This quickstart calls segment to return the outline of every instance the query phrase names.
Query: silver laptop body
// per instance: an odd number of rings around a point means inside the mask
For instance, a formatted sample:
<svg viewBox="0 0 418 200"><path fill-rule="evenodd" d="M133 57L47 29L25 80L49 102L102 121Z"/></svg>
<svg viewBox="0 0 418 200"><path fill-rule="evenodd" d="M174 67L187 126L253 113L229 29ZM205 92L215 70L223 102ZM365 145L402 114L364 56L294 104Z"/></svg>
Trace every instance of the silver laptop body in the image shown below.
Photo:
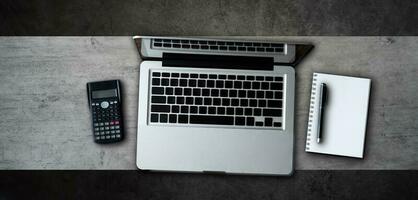
<svg viewBox="0 0 418 200"><path fill-rule="evenodd" d="M282 63L292 63L295 58L295 45L268 41L250 41L221 39L156 37L135 36L142 60L139 75L139 94L137 146L136 163L138 168L143 170L197 172L208 172L234 174L280 175L290 175L293 169L295 68Z"/></svg>

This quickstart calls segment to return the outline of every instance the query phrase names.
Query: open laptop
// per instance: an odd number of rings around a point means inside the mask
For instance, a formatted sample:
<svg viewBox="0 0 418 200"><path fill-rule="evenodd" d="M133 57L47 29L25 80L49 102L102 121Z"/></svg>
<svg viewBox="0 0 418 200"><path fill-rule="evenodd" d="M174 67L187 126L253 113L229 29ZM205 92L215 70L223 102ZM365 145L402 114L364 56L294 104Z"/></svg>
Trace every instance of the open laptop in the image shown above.
<svg viewBox="0 0 418 200"><path fill-rule="evenodd" d="M142 59L139 76L139 93L137 151L136 165L143 170L226 173L236 174L289 175L293 170L294 119L295 73L294 65L298 62L297 49L295 44L277 42L198 38L156 37L134 36L135 41Z"/></svg>

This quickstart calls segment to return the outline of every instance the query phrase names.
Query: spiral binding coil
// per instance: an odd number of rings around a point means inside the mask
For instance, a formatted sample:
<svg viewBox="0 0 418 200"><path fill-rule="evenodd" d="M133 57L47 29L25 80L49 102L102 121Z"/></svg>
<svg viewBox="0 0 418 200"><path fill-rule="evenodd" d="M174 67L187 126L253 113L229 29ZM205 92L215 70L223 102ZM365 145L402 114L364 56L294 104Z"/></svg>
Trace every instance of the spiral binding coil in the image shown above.
<svg viewBox="0 0 418 200"><path fill-rule="evenodd" d="M315 72L313 75L312 86L310 102L309 115L307 133L306 150L307 151L311 150L310 149L311 137L312 133L313 119L314 107L315 101L316 87L317 75Z"/></svg>

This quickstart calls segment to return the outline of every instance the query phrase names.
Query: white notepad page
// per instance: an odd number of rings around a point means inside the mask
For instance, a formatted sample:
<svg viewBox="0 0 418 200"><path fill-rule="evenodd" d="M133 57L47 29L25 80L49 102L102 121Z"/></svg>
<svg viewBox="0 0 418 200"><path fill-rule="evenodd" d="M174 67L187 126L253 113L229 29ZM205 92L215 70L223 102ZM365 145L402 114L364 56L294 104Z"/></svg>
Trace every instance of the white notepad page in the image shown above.
<svg viewBox="0 0 418 200"><path fill-rule="evenodd" d="M371 80L369 79L318 73L314 73L313 76L310 107L307 132L306 151L311 152L329 154L353 157L362 158L363 154L369 99ZM321 142L317 144L317 132L319 105L319 91L321 83L325 83L328 90L328 97L324 113Z"/></svg>

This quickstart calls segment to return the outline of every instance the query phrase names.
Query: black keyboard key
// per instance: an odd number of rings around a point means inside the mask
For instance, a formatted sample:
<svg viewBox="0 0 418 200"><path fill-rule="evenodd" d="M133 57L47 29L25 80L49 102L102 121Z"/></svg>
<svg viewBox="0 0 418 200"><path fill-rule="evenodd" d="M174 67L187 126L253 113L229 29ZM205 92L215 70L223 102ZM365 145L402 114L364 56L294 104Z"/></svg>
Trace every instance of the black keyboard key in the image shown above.
<svg viewBox="0 0 418 200"><path fill-rule="evenodd" d="M200 106L199 109L199 114L207 114L207 107L205 106Z"/></svg>
<svg viewBox="0 0 418 200"><path fill-rule="evenodd" d="M172 72L171 77L176 77L177 78L181 75L178 73L173 73Z"/></svg>
<svg viewBox="0 0 418 200"><path fill-rule="evenodd" d="M190 124L206 124L225 125L233 125L234 123L234 117L226 116L219 116L201 115L190 115Z"/></svg>
<svg viewBox="0 0 418 200"><path fill-rule="evenodd" d="M179 115L178 118L178 122L181 123L188 123L188 115Z"/></svg>
<svg viewBox="0 0 418 200"><path fill-rule="evenodd" d="M263 122L256 122L256 126L263 126Z"/></svg>
<svg viewBox="0 0 418 200"><path fill-rule="evenodd" d="M173 44L173 48L181 48L181 45L179 44Z"/></svg>
<svg viewBox="0 0 418 200"><path fill-rule="evenodd" d="M162 73L162 77L170 77L170 73L164 72Z"/></svg>
<svg viewBox="0 0 418 200"><path fill-rule="evenodd" d="M204 80L198 80L198 87L205 87L206 85L206 81Z"/></svg>
<svg viewBox="0 0 418 200"><path fill-rule="evenodd" d="M281 91L278 91L274 92L274 98L277 99L282 99L283 97L282 92Z"/></svg>
<svg viewBox="0 0 418 200"><path fill-rule="evenodd" d="M180 111L182 113L189 113L189 106L181 106Z"/></svg>
<svg viewBox="0 0 418 200"><path fill-rule="evenodd" d="M243 115L244 113L244 109L242 108L235 108L235 114L238 115Z"/></svg>
<svg viewBox="0 0 418 200"><path fill-rule="evenodd" d="M167 98L167 103L170 104L175 104L175 97L171 96Z"/></svg>
<svg viewBox="0 0 418 200"><path fill-rule="evenodd" d="M208 110L208 114L216 114L216 107L209 107Z"/></svg>
<svg viewBox="0 0 418 200"><path fill-rule="evenodd" d="M250 99L250 107L257 107L257 100L255 99Z"/></svg>
<svg viewBox="0 0 418 200"><path fill-rule="evenodd" d="M185 99L183 98L185 97L177 97L176 99L176 103L179 104L184 104Z"/></svg>
<svg viewBox="0 0 418 200"><path fill-rule="evenodd" d="M222 105L225 106L229 106L230 104L230 99L223 98L222 101Z"/></svg>
<svg viewBox="0 0 418 200"><path fill-rule="evenodd" d="M213 105L217 106L220 105L221 105L221 99L219 98L213 98Z"/></svg>
<svg viewBox="0 0 418 200"><path fill-rule="evenodd" d="M170 114L169 117L169 123L177 123L177 115L173 114Z"/></svg>
<svg viewBox="0 0 418 200"><path fill-rule="evenodd" d="M283 88L283 84L279 82L272 82L271 85L271 90L282 90Z"/></svg>
<svg viewBox="0 0 418 200"><path fill-rule="evenodd" d="M191 105L193 104L193 97L186 97L186 104Z"/></svg>
<svg viewBox="0 0 418 200"><path fill-rule="evenodd" d="M208 41L208 44L211 45L216 45L216 41Z"/></svg>
<svg viewBox="0 0 418 200"><path fill-rule="evenodd" d="M179 84L179 80L177 79L171 79L170 81L170 85L173 86L178 86Z"/></svg>
<svg viewBox="0 0 418 200"><path fill-rule="evenodd" d="M152 113L150 119L151 122L158 122L158 118L159 118L158 114L156 114Z"/></svg>
<svg viewBox="0 0 418 200"><path fill-rule="evenodd" d="M209 74L209 79L217 79L217 75L215 74Z"/></svg>
<svg viewBox="0 0 418 200"><path fill-rule="evenodd" d="M246 91L244 90L239 90L238 93L238 97L243 98L247 97L246 96Z"/></svg>
<svg viewBox="0 0 418 200"><path fill-rule="evenodd" d="M266 100L258 100L259 102L258 103L258 107L266 107Z"/></svg>
<svg viewBox="0 0 418 200"><path fill-rule="evenodd" d="M249 126L254 126L254 121L255 123L254 117L247 117L246 120L246 125Z"/></svg>
<svg viewBox="0 0 418 200"><path fill-rule="evenodd" d="M190 74L190 78L198 78L198 74Z"/></svg>
<svg viewBox="0 0 418 200"><path fill-rule="evenodd" d="M256 108L252 111L254 112L254 116L261 116L261 114L262 110L260 108Z"/></svg>
<svg viewBox="0 0 418 200"><path fill-rule="evenodd" d="M252 89L260 89L260 83L258 82L253 82L252 85Z"/></svg>
<svg viewBox="0 0 418 200"><path fill-rule="evenodd" d="M152 78L152 85L155 86L153 85L158 86L160 85L160 79L158 78Z"/></svg>
<svg viewBox="0 0 418 200"><path fill-rule="evenodd" d="M189 87L196 87L196 80L190 79L189 80Z"/></svg>
<svg viewBox="0 0 418 200"><path fill-rule="evenodd" d="M155 43L154 41L154 46L158 47L162 47L162 43Z"/></svg>
<svg viewBox="0 0 418 200"><path fill-rule="evenodd" d="M220 96L223 97L228 97L228 90L223 89L221 90L220 91Z"/></svg>
<svg viewBox="0 0 418 200"><path fill-rule="evenodd" d="M182 73L181 76L181 78L189 78L189 74L185 73Z"/></svg>
<svg viewBox="0 0 418 200"><path fill-rule="evenodd" d="M264 91L257 91L256 96L258 98L264 98Z"/></svg>
<svg viewBox="0 0 418 200"><path fill-rule="evenodd" d="M229 75L226 77L230 80L235 80L236 79L236 75Z"/></svg>
<svg viewBox="0 0 418 200"><path fill-rule="evenodd" d="M266 48L266 52L274 52L274 48Z"/></svg>
<svg viewBox="0 0 418 200"><path fill-rule="evenodd" d="M213 88L215 85L215 81L213 80L207 80L207 87L209 88Z"/></svg>
<svg viewBox="0 0 418 200"><path fill-rule="evenodd" d="M240 106L245 107L249 106L248 105L248 99L240 99Z"/></svg>
<svg viewBox="0 0 418 200"><path fill-rule="evenodd" d="M161 73L159 72L153 72L152 75L154 77L160 77L161 75Z"/></svg>
<svg viewBox="0 0 418 200"><path fill-rule="evenodd" d="M227 115L234 115L234 108L228 107L226 111L227 113Z"/></svg>
<svg viewBox="0 0 418 200"><path fill-rule="evenodd" d="M243 83L243 88L246 89L251 89L251 82L245 81Z"/></svg>
<svg viewBox="0 0 418 200"><path fill-rule="evenodd" d="M282 106L282 101L278 100L268 100L268 105L267 103L268 107L278 108L281 108Z"/></svg>
<svg viewBox="0 0 418 200"><path fill-rule="evenodd" d="M212 99L210 98L204 98L204 105L212 105Z"/></svg>
<svg viewBox="0 0 418 200"><path fill-rule="evenodd" d="M248 76L247 75L246 80L255 80L255 77L253 76Z"/></svg>
<svg viewBox="0 0 418 200"><path fill-rule="evenodd" d="M276 127L281 127L282 123L281 125L281 122L274 122L273 126Z"/></svg>
<svg viewBox="0 0 418 200"><path fill-rule="evenodd" d="M201 40L203 41L199 41L199 44L207 44L207 41Z"/></svg>
<svg viewBox="0 0 418 200"><path fill-rule="evenodd" d="M211 96L214 97L218 97L219 95L219 90L217 89L212 89L211 92Z"/></svg>
<svg viewBox="0 0 418 200"><path fill-rule="evenodd" d="M237 80L245 80L245 76L241 75L238 75L237 78Z"/></svg>
<svg viewBox="0 0 418 200"><path fill-rule="evenodd" d="M164 94L164 87L152 87L152 94Z"/></svg>
<svg viewBox="0 0 418 200"><path fill-rule="evenodd" d="M200 74L199 77L204 79L208 78L208 74Z"/></svg>
<svg viewBox="0 0 418 200"><path fill-rule="evenodd" d="M191 46L188 44L184 44L183 43L182 48L189 49Z"/></svg>
<svg viewBox="0 0 418 200"><path fill-rule="evenodd" d="M281 117L282 115L282 110L280 109L263 109L263 116L270 116Z"/></svg>
<svg viewBox="0 0 418 200"><path fill-rule="evenodd" d="M262 82L261 85L261 89L268 90L269 88L269 82Z"/></svg>
<svg viewBox="0 0 418 200"><path fill-rule="evenodd" d="M270 127L272 126L272 120L273 122L272 118L265 118L264 125Z"/></svg>
<svg viewBox="0 0 418 200"><path fill-rule="evenodd" d="M210 96L210 89L202 89L202 96Z"/></svg>
<svg viewBox="0 0 418 200"><path fill-rule="evenodd" d="M232 88L233 86L233 82L231 81L225 81L225 88Z"/></svg>
<svg viewBox="0 0 418 200"><path fill-rule="evenodd" d="M160 122L163 123L167 123L168 121L168 114L160 114Z"/></svg>
<svg viewBox="0 0 418 200"><path fill-rule="evenodd" d="M238 51L246 51L246 47L238 47Z"/></svg>
<svg viewBox="0 0 418 200"><path fill-rule="evenodd" d="M195 105L202 105L203 103L203 98L199 97L195 97Z"/></svg>
<svg viewBox="0 0 418 200"><path fill-rule="evenodd" d="M216 88L224 88L224 81L220 80L217 80L216 83Z"/></svg>
<svg viewBox="0 0 418 200"><path fill-rule="evenodd" d="M256 76L256 80L259 81L264 81L264 77L262 76Z"/></svg>
<svg viewBox="0 0 418 200"><path fill-rule="evenodd" d="M220 50L226 51L228 49L227 46L220 46L219 49Z"/></svg>
<svg viewBox="0 0 418 200"><path fill-rule="evenodd" d="M174 89L171 87L166 87L165 90L165 94L168 95L173 95L174 93Z"/></svg>
<svg viewBox="0 0 418 200"><path fill-rule="evenodd" d="M235 99L231 99L231 106L239 106L239 99L237 99L233 98Z"/></svg>
<svg viewBox="0 0 418 200"><path fill-rule="evenodd" d="M183 90L183 94L186 96L190 96L192 92L192 89L190 88L184 88Z"/></svg>
<svg viewBox="0 0 418 200"><path fill-rule="evenodd" d="M228 49L228 50L232 51L236 51L237 49L237 48L233 46L229 46Z"/></svg>
<svg viewBox="0 0 418 200"><path fill-rule="evenodd" d="M234 81L234 88L237 89L241 89L242 87L242 81Z"/></svg>
<svg viewBox="0 0 418 200"><path fill-rule="evenodd" d="M252 115L252 108L245 108L244 113L245 115L250 116Z"/></svg>
<svg viewBox="0 0 418 200"><path fill-rule="evenodd" d="M245 124L245 117L236 117L235 120L235 125L244 126Z"/></svg>
<svg viewBox="0 0 418 200"><path fill-rule="evenodd" d="M247 50L253 52L256 50L255 47L248 47Z"/></svg>
<svg viewBox="0 0 418 200"><path fill-rule="evenodd" d="M247 98L255 98L255 93L257 93L253 90L249 90L248 92L247 90Z"/></svg>
<svg viewBox="0 0 418 200"><path fill-rule="evenodd" d="M162 79L161 80L161 85L164 86L168 86L169 84L169 79L164 78Z"/></svg>
<svg viewBox="0 0 418 200"><path fill-rule="evenodd" d="M238 93L237 90L229 90L229 97L237 97Z"/></svg>
<svg viewBox="0 0 418 200"><path fill-rule="evenodd" d="M193 88L192 92L193 90L192 94L193 92L193 96L200 96L201 94L201 89L199 88Z"/></svg>
<svg viewBox="0 0 418 200"><path fill-rule="evenodd" d="M180 86L187 87L188 80L186 79L180 79Z"/></svg>
<svg viewBox="0 0 418 200"><path fill-rule="evenodd" d="M265 98L272 99L273 97L273 92L271 91L266 91L265 94Z"/></svg>
<svg viewBox="0 0 418 200"><path fill-rule="evenodd" d="M273 81L273 77L269 76L266 76L265 79L267 81Z"/></svg>
<svg viewBox="0 0 418 200"><path fill-rule="evenodd" d="M182 95L183 91L183 89L181 88L175 88L175 95Z"/></svg>
<svg viewBox="0 0 418 200"><path fill-rule="evenodd" d="M151 105L151 112L170 112L170 106L168 105Z"/></svg>
<svg viewBox="0 0 418 200"><path fill-rule="evenodd" d="M274 80L277 81L283 81L283 77L275 77Z"/></svg>
<svg viewBox="0 0 418 200"><path fill-rule="evenodd" d="M213 46L215 45L209 47L211 48L209 49L214 50L218 50L218 46Z"/></svg>
<svg viewBox="0 0 418 200"><path fill-rule="evenodd" d="M201 49L205 50L209 49L209 46L207 45L201 45Z"/></svg>
<svg viewBox="0 0 418 200"><path fill-rule="evenodd" d="M198 107L196 106L190 106L190 113L196 114L197 112L198 114Z"/></svg>
<svg viewBox="0 0 418 200"><path fill-rule="evenodd" d="M226 114L224 113L226 112L224 107L217 107L217 114L222 115Z"/></svg>
<svg viewBox="0 0 418 200"><path fill-rule="evenodd" d="M226 79L226 75L218 75L218 79Z"/></svg>
<svg viewBox="0 0 418 200"><path fill-rule="evenodd" d="M179 113L179 109L180 107L176 105L172 105L174 106L171 106L171 112L174 113Z"/></svg>
<svg viewBox="0 0 418 200"><path fill-rule="evenodd" d="M164 96L152 96L151 101L153 103L161 103L165 104L166 102L166 97Z"/></svg>

